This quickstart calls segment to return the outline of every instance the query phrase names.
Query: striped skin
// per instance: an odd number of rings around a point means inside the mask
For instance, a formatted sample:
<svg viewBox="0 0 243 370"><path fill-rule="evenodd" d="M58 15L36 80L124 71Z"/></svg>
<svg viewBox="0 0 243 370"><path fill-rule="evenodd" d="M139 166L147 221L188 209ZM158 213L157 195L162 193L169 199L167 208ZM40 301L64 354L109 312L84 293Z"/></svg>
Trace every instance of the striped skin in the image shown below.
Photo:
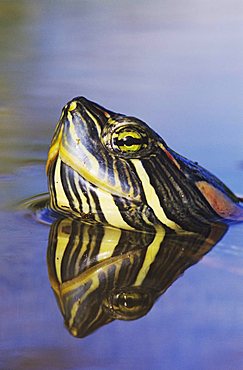
<svg viewBox="0 0 243 370"><path fill-rule="evenodd" d="M120 229L68 219L61 219L52 225L49 240L47 257L49 278L67 327L71 334L77 337L85 337L100 327L116 319L127 320L133 320L144 316L151 308L158 297L165 292L168 288L187 268L196 263L219 241L227 230L227 226L222 224L212 224L205 235L187 232L178 234L169 230L160 227L153 233L145 233Z"/></svg>
<svg viewBox="0 0 243 370"><path fill-rule="evenodd" d="M166 144L147 124L136 118L114 113L82 97L74 99L64 107L51 144L47 164L50 198L50 207L55 211L80 219L92 219L99 222L128 230L152 230L157 225L180 231L184 230L198 232L205 228L212 220L223 219L230 221L243 221L243 209L239 199L219 180L203 168L172 151Z"/></svg>

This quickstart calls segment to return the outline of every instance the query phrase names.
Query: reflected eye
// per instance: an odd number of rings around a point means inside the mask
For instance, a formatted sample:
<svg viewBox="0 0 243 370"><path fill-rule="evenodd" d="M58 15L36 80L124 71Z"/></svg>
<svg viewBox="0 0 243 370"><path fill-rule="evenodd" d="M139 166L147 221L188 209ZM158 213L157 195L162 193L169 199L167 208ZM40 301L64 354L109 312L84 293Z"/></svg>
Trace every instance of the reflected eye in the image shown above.
<svg viewBox="0 0 243 370"><path fill-rule="evenodd" d="M112 145L114 150L125 153L134 153L139 151L142 149L146 148L148 145L148 140L147 136L144 132L140 132L137 130L132 129L128 128L123 128L118 131L113 133L112 140Z"/></svg>
<svg viewBox="0 0 243 370"><path fill-rule="evenodd" d="M141 291L137 290L131 291L118 292L110 296L105 303L106 308L110 313L113 318L124 320L133 320L144 315L148 312L152 305L152 300L150 294Z"/></svg>

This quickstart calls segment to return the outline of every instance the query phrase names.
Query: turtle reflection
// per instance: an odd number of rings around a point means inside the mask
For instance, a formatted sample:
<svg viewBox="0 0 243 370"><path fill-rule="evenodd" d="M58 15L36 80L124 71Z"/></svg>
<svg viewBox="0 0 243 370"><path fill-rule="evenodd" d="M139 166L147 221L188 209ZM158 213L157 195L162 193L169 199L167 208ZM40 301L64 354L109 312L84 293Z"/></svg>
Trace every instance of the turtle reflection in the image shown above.
<svg viewBox="0 0 243 370"><path fill-rule="evenodd" d="M179 234L163 228L159 228L153 233L134 232L90 223L82 223L69 219L62 219L55 222L51 227L47 257L50 281L67 328L71 334L77 337L85 337L100 327L116 319L127 320L137 319L145 315L151 308L158 297L163 294L172 283L188 268L199 261L223 236L227 229L227 225L217 224L212 224L203 235L187 232Z"/></svg>

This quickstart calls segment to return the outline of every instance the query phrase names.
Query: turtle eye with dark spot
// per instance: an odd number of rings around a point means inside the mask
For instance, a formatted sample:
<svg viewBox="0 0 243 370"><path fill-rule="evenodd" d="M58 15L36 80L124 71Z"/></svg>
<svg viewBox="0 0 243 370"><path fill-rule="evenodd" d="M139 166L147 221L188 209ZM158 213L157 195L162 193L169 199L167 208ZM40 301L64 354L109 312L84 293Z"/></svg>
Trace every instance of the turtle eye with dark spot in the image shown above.
<svg viewBox="0 0 243 370"><path fill-rule="evenodd" d="M145 315L151 308L153 304L153 300L151 295L147 292L141 290L137 287L128 289L127 291L119 291L115 292L108 297L104 302L104 306L109 313L112 318L123 320L133 320L140 317Z"/></svg>
<svg viewBox="0 0 243 370"><path fill-rule="evenodd" d="M148 140L147 135L143 132L136 129L128 128L127 127L121 129L114 132L112 136L112 147L115 151L125 153L134 153L139 151L147 147L148 145Z"/></svg>

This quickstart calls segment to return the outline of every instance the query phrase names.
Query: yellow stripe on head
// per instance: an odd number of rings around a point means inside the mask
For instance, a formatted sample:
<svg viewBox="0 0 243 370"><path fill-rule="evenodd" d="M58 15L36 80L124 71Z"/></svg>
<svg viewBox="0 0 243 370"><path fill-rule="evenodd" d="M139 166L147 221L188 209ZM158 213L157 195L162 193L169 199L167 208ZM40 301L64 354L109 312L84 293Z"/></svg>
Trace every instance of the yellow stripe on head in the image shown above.
<svg viewBox="0 0 243 370"><path fill-rule="evenodd" d="M181 227L173 221L168 218L164 212L157 194L156 191L152 185L151 185L149 177L140 160L132 159L131 161L133 164L135 168L139 178L142 184L144 192L148 206L152 209L156 217L165 225L172 229L177 230L181 230Z"/></svg>

